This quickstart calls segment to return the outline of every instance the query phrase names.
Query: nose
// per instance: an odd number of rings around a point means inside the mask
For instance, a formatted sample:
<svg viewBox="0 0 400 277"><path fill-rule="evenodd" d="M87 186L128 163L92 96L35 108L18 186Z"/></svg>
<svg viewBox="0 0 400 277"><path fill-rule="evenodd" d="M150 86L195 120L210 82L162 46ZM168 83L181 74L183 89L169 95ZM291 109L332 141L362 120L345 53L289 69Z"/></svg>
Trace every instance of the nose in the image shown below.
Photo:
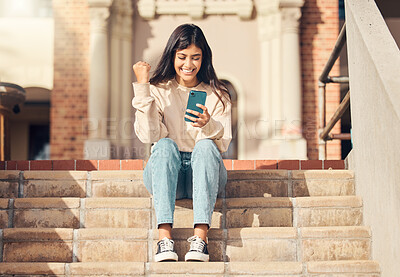
<svg viewBox="0 0 400 277"><path fill-rule="evenodd" d="M190 69L193 63L191 60L192 59L187 58L185 61L185 64L184 64L186 68Z"/></svg>

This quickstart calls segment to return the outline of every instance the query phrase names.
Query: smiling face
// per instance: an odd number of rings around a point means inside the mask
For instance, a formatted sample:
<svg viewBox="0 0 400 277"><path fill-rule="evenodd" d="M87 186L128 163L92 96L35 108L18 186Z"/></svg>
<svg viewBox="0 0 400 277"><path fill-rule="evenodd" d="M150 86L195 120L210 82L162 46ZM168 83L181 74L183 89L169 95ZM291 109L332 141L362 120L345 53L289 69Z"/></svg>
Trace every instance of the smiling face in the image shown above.
<svg viewBox="0 0 400 277"><path fill-rule="evenodd" d="M202 58L202 50L193 44L191 44L185 49L177 50L175 54L174 65L176 73L176 79L179 84L188 87L195 87L198 83L197 74L201 68Z"/></svg>

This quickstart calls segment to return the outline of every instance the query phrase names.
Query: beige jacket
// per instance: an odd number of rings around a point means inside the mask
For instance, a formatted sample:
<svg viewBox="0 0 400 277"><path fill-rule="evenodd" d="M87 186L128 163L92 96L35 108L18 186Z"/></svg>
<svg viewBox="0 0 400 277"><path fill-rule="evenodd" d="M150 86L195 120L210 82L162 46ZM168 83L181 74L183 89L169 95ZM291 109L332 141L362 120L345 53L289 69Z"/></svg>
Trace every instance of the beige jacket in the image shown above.
<svg viewBox="0 0 400 277"><path fill-rule="evenodd" d="M135 132L139 139L144 143L154 143L163 138L170 138L176 142L180 151L187 152L192 152L196 142L202 139L208 138L214 141L221 153L226 152L232 137L231 130L231 103L225 100L226 106L224 112L222 103L214 93L209 85L202 83L193 88L189 88L179 85L174 78L166 83L155 86L148 83L146 84L133 83L133 87L135 96L132 101L132 106L136 109L134 126ZM209 122L204 127L194 127L184 119L189 93L191 89L205 91L207 95L205 106L206 106L211 117Z"/></svg>

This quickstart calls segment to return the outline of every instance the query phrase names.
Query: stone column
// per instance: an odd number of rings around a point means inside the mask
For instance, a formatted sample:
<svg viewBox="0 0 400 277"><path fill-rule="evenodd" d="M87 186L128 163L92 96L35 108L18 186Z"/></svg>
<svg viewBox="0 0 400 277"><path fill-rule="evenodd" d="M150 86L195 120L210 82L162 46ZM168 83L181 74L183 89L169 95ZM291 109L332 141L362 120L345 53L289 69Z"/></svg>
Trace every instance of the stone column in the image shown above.
<svg viewBox="0 0 400 277"><path fill-rule="evenodd" d="M301 134L301 109L302 101L301 97L300 64L300 55L298 29L299 19L301 15L300 8L303 4L303 0L295 0L288 2L284 0L263 0L258 3L257 9L259 28L261 56L261 97L260 118L256 130L260 140L259 151L260 158L266 156L270 158L283 159L291 158L302 159L306 158L306 143Z"/></svg>
<svg viewBox="0 0 400 277"><path fill-rule="evenodd" d="M109 66L108 33L108 21L110 14L110 7L113 0L89 0L90 16L90 79L88 103L88 139L85 143L84 154L85 159L110 159L110 142L108 138L107 130L109 114Z"/></svg>
<svg viewBox="0 0 400 277"><path fill-rule="evenodd" d="M282 130L285 136L292 139L301 138L302 136L302 126L301 122L302 116L301 109L302 103L301 90L302 92L301 83L300 48L299 45L299 20L301 16L300 8L302 5L302 1L298 1L299 7L282 8L282 52L284 53L282 56L282 92L283 112L285 119Z"/></svg>
<svg viewBox="0 0 400 277"><path fill-rule="evenodd" d="M129 149L133 132L133 124L131 116L132 110L131 102L133 93L132 92L132 16L133 12L131 0L121 0L116 2L112 10L111 32L111 94L110 137L113 150L111 154L112 158L132 158L133 154Z"/></svg>
<svg viewBox="0 0 400 277"><path fill-rule="evenodd" d="M122 27L122 46L121 50L123 59L122 60L122 71L121 75L122 79L122 95L121 99L122 103L121 112L122 121L120 122L121 130L121 144L124 150L130 150L128 151L123 151L122 158L132 158L136 157L137 153L132 153L131 148L132 140L135 135L133 127L133 119L132 114L133 110L132 103L133 94L132 85L132 78L133 74L132 67L132 55L133 21L132 14L133 16L132 2L128 0L126 4Z"/></svg>
<svg viewBox="0 0 400 277"><path fill-rule="evenodd" d="M281 130L282 141L280 154L282 158L307 159L307 142L302 136L302 97L300 56L299 33L299 20L301 17L301 12L300 8L304 5L304 0L299 0L281 5L281 18L282 22L281 29L281 40L282 58L281 60L282 88L281 92L282 94L283 124Z"/></svg>
<svg viewBox="0 0 400 277"><path fill-rule="evenodd" d="M121 99L122 85L120 76L121 72L121 63L122 61L120 56L121 52L121 27L123 18L122 14L122 10L119 4L122 2L118 1L114 5L111 10L110 31L111 32L110 37L111 41L110 50L111 60L110 69L111 67L110 76L110 96L111 94L109 105L110 103L110 132L109 137L113 148L117 148L120 137L118 129L118 123L121 118ZM111 153L111 156L114 156L114 153Z"/></svg>
<svg viewBox="0 0 400 277"><path fill-rule="evenodd" d="M280 85L279 78L276 74L279 70L279 55L280 47L279 49L280 23L279 0L265 0L259 2L258 9L258 15L260 50L261 74L260 86L261 88L260 94L261 104L261 116L256 127L257 135L262 140L268 139L273 135L274 119L279 117L279 105L277 105L277 94L271 93L274 91L279 91Z"/></svg>

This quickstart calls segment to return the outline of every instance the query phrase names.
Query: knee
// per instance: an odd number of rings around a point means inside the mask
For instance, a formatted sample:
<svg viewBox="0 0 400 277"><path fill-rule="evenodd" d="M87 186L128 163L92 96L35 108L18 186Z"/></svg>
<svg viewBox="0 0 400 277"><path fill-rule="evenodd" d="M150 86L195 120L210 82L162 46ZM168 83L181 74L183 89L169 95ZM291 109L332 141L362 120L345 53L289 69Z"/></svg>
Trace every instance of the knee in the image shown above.
<svg viewBox="0 0 400 277"><path fill-rule="evenodd" d="M197 142L193 150L193 155L196 155L196 153L207 154L219 154L219 151L214 142L210 139L204 139Z"/></svg>
<svg viewBox="0 0 400 277"><path fill-rule="evenodd" d="M155 144L154 149L160 148L164 148L168 149L170 148L174 149L178 149L178 147L177 145L172 139L168 138L162 138Z"/></svg>
<svg viewBox="0 0 400 277"><path fill-rule="evenodd" d="M161 138L156 144L153 149L153 154L157 153L162 155L168 157L172 155L177 155L179 154L179 150L177 145L172 139L168 138Z"/></svg>

